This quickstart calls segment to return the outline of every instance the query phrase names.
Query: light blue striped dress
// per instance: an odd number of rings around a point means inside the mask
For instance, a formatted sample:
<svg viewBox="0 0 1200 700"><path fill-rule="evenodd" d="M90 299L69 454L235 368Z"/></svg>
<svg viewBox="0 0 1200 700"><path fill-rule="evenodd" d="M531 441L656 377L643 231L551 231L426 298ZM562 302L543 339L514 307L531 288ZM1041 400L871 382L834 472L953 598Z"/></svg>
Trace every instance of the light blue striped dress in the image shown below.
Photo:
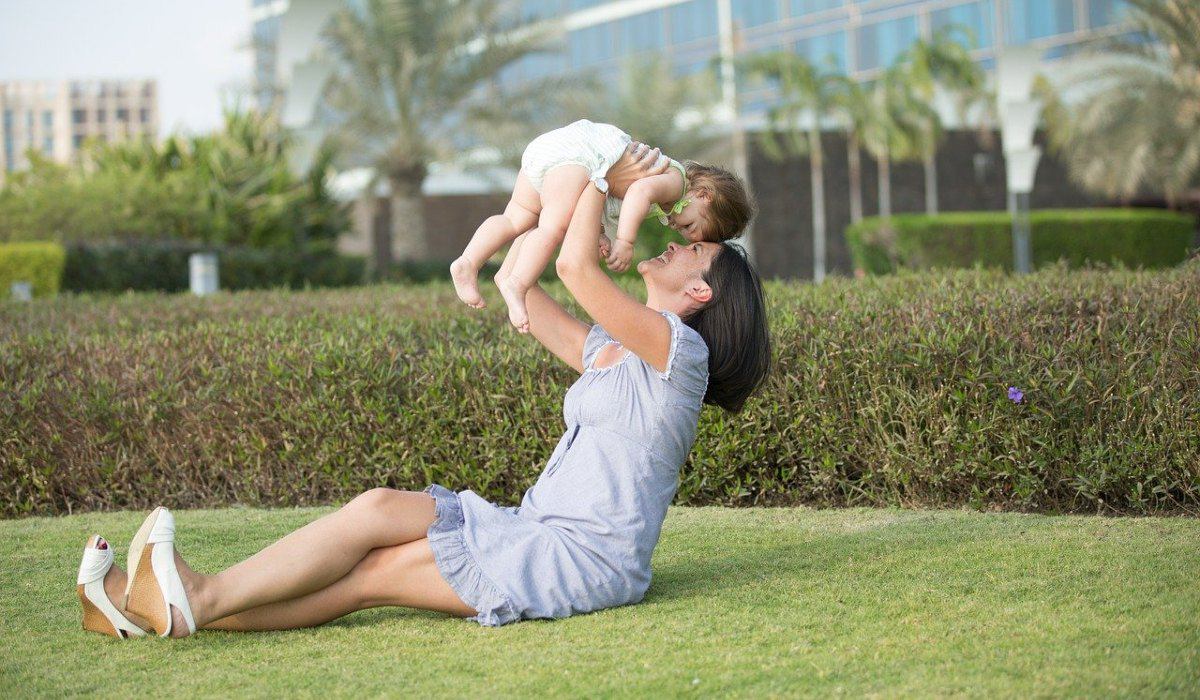
<svg viewBox="0 0 1200 700"><path fill-rule="evenodd" d="M597 352L612 339L598 324L590 329L583 352L584 371L567 392L562 410L566 429L537 482L525 492L520 507L492 504L469 489L456 493L436 483L424 489L436 499L436 519L427 532L438 568L455 592L479 613L471 619L484 626L496 626L522 619L555 618L641 601L651 582L650 560L669 506L678 486L679 471L692 447L708 378L708 349L702 337L671 312L663 311L672 329L668 365L661 373L629 351L611 367L592 368Z"/></svg>

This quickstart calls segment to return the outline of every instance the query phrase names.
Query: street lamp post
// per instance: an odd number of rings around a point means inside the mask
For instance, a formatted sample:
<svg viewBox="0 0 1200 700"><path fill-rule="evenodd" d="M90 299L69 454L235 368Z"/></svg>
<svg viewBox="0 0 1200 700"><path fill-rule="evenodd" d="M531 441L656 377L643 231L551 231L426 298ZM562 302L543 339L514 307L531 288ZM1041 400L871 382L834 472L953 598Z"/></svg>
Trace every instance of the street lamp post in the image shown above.
<svg viewBox="0 0 1200 700"><path fill-rule="evenodd" d="M735 42L732 6L732 0L717 0L718 30L722 103L720 111L729 124L731 131L733 163L734 172L742 178L747 188L751 187L746 137L738 106L734 60L737 49ZM737 241L742 245L751 261L756 260L752 233L753 223L750 223Z"/></svg>
<svg viewBox="0 0 1200 700"><path fill-rule="evenodd" d="M1032 81L1040 59L1040 50L1030 46L1006 48L997 58L997 99L1003 152L1005 159L1009 209L1012 216L1012 231L1014 270L1020 275L1031 272L1031 233L1029 217L1030 197L1041 149L1033 144L1033 136L1042 107L1041 103L1031 97Z"/></svg>

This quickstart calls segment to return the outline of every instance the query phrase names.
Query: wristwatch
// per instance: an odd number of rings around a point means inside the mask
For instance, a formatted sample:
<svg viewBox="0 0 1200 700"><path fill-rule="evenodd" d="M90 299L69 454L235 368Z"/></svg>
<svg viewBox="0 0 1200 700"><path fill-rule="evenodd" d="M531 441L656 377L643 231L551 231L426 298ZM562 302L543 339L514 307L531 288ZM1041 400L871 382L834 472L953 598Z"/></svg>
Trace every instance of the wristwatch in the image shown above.
<svg viewBox="0 0 1200 700"><path fill-rule="evenodd" d="M601 193L607 195L609 190L609 185L606 179L602 176L595 176L590 180Z"/></svg>

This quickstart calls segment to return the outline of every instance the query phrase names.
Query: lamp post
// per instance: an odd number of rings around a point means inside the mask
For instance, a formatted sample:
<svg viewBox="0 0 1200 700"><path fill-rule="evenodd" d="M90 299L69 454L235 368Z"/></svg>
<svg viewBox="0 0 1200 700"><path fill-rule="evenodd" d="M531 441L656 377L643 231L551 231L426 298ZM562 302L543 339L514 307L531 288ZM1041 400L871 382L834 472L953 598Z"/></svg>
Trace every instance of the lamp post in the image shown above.
<svg viewBox="0 0 1200 700"><path fill-rule="evenodd" d="M1029 218L1029 202L1041 148L1033 145L1033 136L1042 107L1041 103L1030 96L1033 78L1040 59L1041 50L1030 46L1008 47L996 58L997 98L1003 152L1005 157L1009 210L1012 217L1012 231L1014 270L1020 275L1031 272L1031 234Z"/></svg>
<svg viewBox="0 0 1200 700"><path fill-rule="evenodd" d="M748 156L745 130L740 115L738 104L734 60L737 50L732 8L732 0L717 0L718 32L720 63L721 102L720 111L722 120L728 121L731 130L733 165L734 172L742 178L747 188L751 187ZM755 261L755 250L752 234L753 222L746 227L738 241L743 247L751 261Z"/></svg>

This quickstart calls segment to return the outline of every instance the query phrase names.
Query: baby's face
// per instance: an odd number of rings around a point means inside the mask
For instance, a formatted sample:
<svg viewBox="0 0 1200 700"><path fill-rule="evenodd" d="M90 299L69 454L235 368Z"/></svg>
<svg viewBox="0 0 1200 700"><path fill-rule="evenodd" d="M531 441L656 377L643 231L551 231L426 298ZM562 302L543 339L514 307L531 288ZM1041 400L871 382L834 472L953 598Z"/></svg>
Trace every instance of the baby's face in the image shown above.
<svg viewBox="0 0 1200 700"><path fill-rule="evenodd" d="M669 217L669 226L678 232L691 243L706 240L706 233L709 227L708 217L709 203L702 193L688 192L690 203L679 213Z"/></svg>

